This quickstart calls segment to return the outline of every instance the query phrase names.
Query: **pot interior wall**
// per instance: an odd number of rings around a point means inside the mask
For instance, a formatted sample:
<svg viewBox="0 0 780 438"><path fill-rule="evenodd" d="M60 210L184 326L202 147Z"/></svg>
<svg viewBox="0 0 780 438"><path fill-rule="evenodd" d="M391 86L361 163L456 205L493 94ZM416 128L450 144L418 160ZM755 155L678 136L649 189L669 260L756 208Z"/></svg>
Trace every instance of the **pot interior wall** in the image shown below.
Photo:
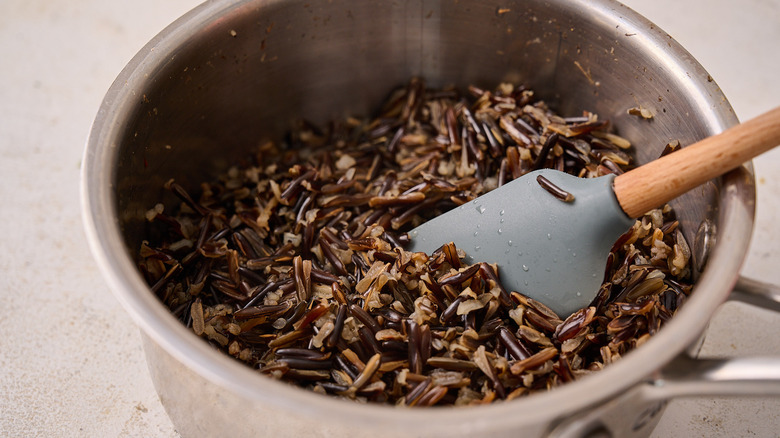
<svg viewBox="0 0 780 438"><path fill-rule="evenodd" d="M491 88L503 80L527 85L565 116L579 115L586 109L612 121L617 132L633 142L639 163L657 157L668 141L677 139L684 145L720 130L722 121L734 122L727 103L702 104L702 94L720 95L716 85L707 86L702 69L690 71L669 60L661 30L636 30L648 24L620 17L625 8L615 3L601 9L580 1L445 1L417 0L386 2L361 2L341 0L322 2L256 0L239 3L217 19L197 17L190 26L171 29L163 43L140 56L154 57L159 53L172 53L156 68L135 74L127 84L138 102L125 120L114 181L121 224L130 256L134 258L145 231L144 213L161 199L173 200L161 187L172 177L193 193L198 191L199 183L248 158L253 149L265 139L278 139L301 116L318 124L347 115L370 115L391 89L407 82L411 76L421 76L431 87L476 85ZM707 216L715 217L716 185L710 184L677 201L683 226L690 243L700 222ZM641 105L656 114L650 121L626 114L627 109Z"/></svg>

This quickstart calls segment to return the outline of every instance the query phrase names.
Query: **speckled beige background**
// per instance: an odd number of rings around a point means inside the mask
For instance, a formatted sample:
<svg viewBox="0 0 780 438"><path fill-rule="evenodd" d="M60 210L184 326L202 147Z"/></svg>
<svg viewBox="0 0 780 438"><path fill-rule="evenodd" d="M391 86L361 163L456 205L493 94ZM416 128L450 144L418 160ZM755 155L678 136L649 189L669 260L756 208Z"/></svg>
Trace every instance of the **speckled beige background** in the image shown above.
<svg viewBox="0 0 780 438"><path fill-rule="evenodd" d="M178 437L164 412L148 376L138 332L105 285L84 243L79 213L79 167L84 142L102 96L125 63L160 29L197 4L197 0L133 1L105 0L2 0L0 8L0 262L0 436L83 437ZM743 120L780 104L778 73L780 69L780 0L632 0L625 2L669 32L700 61L720 85ZM655 432L655 436L707 437L774 436L780 435L779 399L709 399L674 400ZM780 149L755 160L759 194L757 223L749 257L742 272L748 276L780 284L780 235L776 220L780 215ZM728 303L713 321L702 351L712 355L780 354L780 315Z"/></svg>

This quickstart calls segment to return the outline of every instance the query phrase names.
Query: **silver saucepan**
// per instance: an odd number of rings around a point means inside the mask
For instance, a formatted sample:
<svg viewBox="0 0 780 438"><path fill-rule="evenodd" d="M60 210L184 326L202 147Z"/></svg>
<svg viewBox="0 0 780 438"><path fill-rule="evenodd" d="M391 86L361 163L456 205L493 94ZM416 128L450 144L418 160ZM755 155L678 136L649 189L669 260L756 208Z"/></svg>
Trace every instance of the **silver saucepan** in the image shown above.
<svg viewBox="0 0 780 438"><path fill-rule="evenodd" d="M477 84L489 88L502 81L526 84L564 115L587 109L611 120L619 133L633 142L639 164L656 158L670 139L687 145L738 122L727 100L703 68L667 34L622 4L608 0L410 0L384 1L214 0L202 4L165 29L135 56L109 89L94 123L83 162L82 201L89 244L111 288L141 329L150 370L161 400L176 427L185 436L406 436L587 436L600 433L623 437L649 435L670 397L698 394L780 394L780 361L768 359L700 360L690 356L717 307L731 296L778 309L770 287L744 281L744 292L733 292L751 233L755 198L753 173L749 164L676 200L673 205L694 253L698 279L694 294L666 327L644 345L601 372L549 392L509 402L470 408L410 409L360 405L315 394L265 377L210 347L180 324L156 298L136 268L135 258L144 235L144 213L167 195L162 184L172 177L187 188L220 174L264 139L278 137L300 116L319 123L349 114L369 114L392 88L420 75L432 86ZM655 109L652 122L629 115L625 111L638 104Z"/></svg>

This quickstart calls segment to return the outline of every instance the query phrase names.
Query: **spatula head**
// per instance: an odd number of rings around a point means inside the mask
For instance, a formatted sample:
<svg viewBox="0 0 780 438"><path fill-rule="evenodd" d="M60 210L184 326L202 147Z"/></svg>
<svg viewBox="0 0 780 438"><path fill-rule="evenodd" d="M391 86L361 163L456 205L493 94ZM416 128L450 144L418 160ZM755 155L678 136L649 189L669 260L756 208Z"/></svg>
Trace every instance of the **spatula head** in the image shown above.
<svg viewBox="0 0 780 438"><path fill-rule="evenodd" d="M498 264L501 283L508 291L517 291L542 302L564 318L573 312L588 305L594 298L603 280L607 256L615 240L635 223L623 212L615 197L612 187L613 175L590 179L579 178L557 171L546 169L532 172L478 198L474 201L460 206L416 228L409 233L411 239L410 250L431 253L450 240L466 252L468 262L485 262ZM556 186L573 195L575 200L568 202L562 201L540 186L537 178L540 174Z"/></svg>

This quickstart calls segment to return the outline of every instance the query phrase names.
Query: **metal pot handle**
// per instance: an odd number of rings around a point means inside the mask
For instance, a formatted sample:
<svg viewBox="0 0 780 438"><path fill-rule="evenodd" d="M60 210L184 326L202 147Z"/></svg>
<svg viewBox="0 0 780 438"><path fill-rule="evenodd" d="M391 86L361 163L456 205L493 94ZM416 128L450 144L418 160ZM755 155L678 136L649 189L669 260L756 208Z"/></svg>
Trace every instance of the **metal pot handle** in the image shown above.
<svg viewBox="0 0 780 438"><path fill-rule="evenodd" d="M660 399L686 396L719 395L780 395L780 357L755 357L712 359L697 359L683 353L664 367L655 380L650 383L651 387L648 395ZM780 312L780 286L740 277L729 299L770 310Z"/></svg>
<svg viewBox="0 0 780 438"><path fill-rule="evenodd" d="M557 438L630 436L635 437L648 436L650 429L646 427L657 422L669 399L680 397L703 396L780 396L780 357L750 357L711 359L692 358L686 351L659 370L649 381L618 397L607 401L603 404L567 418L550 431L549 436ZM751 279L740 277L729 299L774 311L780 312L780 286L765 283Z"/></svg>
<svg viewBox="0 0 780 438"><path fill-rule="evenodd" d="M729 301L734 301L741 302L777 312L780 312L780 286L762 282L752 279L740 276L733 291L729 297Z"/></svg>

